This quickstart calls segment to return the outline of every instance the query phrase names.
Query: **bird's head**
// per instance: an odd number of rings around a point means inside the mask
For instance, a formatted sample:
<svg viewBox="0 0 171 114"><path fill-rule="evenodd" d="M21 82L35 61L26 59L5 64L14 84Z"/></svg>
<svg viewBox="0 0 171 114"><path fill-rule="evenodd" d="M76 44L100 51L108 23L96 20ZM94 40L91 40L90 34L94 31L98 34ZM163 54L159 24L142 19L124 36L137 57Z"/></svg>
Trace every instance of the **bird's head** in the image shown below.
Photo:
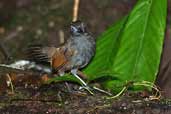
<svg viewBox="0 0 171 114"><path fill-rule="evenodd" d="M86 27L84 23L80 21L74 21L76 22L72 22L70 26L70 31L72 35L80 35L86 33Z"/></svg>

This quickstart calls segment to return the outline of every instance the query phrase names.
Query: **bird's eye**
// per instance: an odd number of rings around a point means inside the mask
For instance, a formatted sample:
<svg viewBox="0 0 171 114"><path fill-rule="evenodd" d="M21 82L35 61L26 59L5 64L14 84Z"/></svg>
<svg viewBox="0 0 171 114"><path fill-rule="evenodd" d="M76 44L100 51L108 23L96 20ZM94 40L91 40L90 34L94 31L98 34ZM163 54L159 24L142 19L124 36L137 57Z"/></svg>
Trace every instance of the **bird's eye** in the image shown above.
<svg viewBox="0 0 171 114"><path fill-rule="evenodd" d="M72 26L71 27L71 32L75 33L76 32L78 31L76 27Z"/></svg>

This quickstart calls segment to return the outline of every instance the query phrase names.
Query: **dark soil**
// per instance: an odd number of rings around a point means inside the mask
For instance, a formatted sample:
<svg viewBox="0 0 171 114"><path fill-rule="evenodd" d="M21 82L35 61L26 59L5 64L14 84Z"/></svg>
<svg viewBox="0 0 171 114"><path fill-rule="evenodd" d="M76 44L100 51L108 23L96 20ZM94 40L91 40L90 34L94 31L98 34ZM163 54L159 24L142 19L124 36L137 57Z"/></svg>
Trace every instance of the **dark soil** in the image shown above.
<svg viewBox="0 0 171 114"><path fill-rule="evenodd" d="M0 97L1 101L0 102L0 110L1 114L144 114L142 113L149 114L170 114L171 112L171 101L157 100L152 101L147 98L143 97L141 92L137 93L126 92L123 96L121 96L116 99L107 99L110 97L96 91L94 95L91 95L85 91L79 90L78 91L78 86L74 84L70 84L73 88L74 86L73 92L68 92L63 83L57 83L59 84L55 84L43 85L39 87L33 87L33 85L30 85L26 87L17 87L15 88L15 92L14 94L10 94L9 90L7 94L2 94Z"/></svg>

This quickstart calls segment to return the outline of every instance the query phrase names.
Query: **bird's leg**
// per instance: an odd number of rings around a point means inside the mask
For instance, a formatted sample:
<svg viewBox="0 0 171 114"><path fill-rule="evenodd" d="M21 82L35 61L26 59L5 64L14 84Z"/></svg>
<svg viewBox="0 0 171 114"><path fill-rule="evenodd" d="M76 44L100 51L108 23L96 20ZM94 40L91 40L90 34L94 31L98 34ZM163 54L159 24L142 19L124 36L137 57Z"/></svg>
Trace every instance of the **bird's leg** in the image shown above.
<svg viewBox="0 0 171 114"><path fill-rule="evenodd" d="M86 83L85 81L80 78L77 74L77 69L72 69L71 72L81 83L83 87L81 87L85 89L89 92L91 93L89 94L93 94L93 93L90 89L90 88Z"/></svg>
<svg viewBox="0 0 171 114"><path fill-rule="evenodd" d="M83 86L87 86L86 82L81 79L77 74L77 69L72 69L71 72L82 84Z"/></svg>

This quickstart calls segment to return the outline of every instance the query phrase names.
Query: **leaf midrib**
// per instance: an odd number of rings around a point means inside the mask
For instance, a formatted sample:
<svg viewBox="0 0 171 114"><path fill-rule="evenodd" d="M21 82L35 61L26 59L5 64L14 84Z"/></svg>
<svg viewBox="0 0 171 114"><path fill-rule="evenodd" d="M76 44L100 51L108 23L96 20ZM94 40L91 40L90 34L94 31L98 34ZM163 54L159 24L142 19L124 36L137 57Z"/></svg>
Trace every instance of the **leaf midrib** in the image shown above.
<svg viewBox="0 0 171 114"><path fill-rule="evenodd" d="M147 26L149 22L148 20L149 20L151 8L153 0L149 0L151 1L149 6L147 15L145 23L145 26L143 31L145 32L142 33L142 37L140 41L140 45L138 49L137 50L136 54L135 63L133 70L132 76L135 76L137 70L136 70L138 63L138 62L140 58L141 52L143 45L142 47L142 43L144 39L144 38L147 28Z"/></svg>

